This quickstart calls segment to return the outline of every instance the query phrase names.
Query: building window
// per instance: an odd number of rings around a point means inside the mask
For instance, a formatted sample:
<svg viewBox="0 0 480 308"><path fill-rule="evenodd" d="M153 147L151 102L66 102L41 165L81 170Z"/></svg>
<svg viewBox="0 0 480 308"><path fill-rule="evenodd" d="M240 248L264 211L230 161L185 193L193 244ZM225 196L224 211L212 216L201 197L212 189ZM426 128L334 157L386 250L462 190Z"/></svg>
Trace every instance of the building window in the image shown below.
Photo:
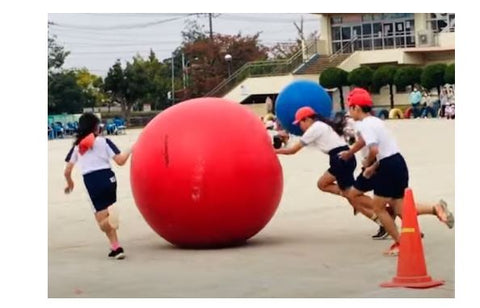
<svg viewBox="0 0 480 308"><path fill-rule="evenodd" d="M372 24L368 23L369 24L363 24L362 27L364 37L366 35L371 36L372 32Z"/></svg>
<svg viewBox="0 0 480 308"><path fill-rule="evenodd" d="M341 46L342 47L340 42L334 42L333 45L333 53L337 52L341 50Z"/></svg>
<svg viewBox="0 0 480 308"><path fill-rule="evenodd" d="M371 50L372 48L372 41L371 39L365 40L364 38L363 43L363 50Z"/></svg>
<svg viewBox="0 0 480 308"><path fill-rule="evenodd" d="M373 26L373 37L376 37L381 38L382 36L382 23L374 23Z"/></svg>
<svg viewBox="0 0 480 308"><path fill-rule="evenodd" d="M398 13L393 14L370 14L358 15L359 19L351 18L344 18L341 24L332 25L331 29L332 47L333 52L349 53L359 50L378 50L388 48L403 48L415 46L415 35L413 14L409 13Z"/></svg>
<svg viewBox="0 0 480 308"><path fill-rule="evenodd" d="M351 38L351 28L349 27L342 27L342 40L350 40Z"/></svg>
<svg viewBox="0 0 480 308"><path fill-rule="evenodd" d="M341 36L340 27L332 27L332 40L336 41L337 40L341 40Z"/></svg>
<svg viewBox="0 0 480 308"><path fill-rule="evenodd" d="M434 33L443 32L441 31L451 32L455 32L455 14L453 13L432 13L428 14L427 24L427 28L431 29Z"/></svg>

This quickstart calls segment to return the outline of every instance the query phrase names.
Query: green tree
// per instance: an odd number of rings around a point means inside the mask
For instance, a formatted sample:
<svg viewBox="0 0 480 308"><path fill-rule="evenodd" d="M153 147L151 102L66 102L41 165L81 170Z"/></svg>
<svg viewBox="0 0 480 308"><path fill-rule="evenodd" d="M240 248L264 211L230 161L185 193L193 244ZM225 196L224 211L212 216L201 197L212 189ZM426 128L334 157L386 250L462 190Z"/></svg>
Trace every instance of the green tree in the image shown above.
<svg viewBox="0 0 480 308"><path fill-rule="evenodd" d="M422 86L428 89L437 88L438 93L440 93L440 87L445 84L444 76L447 65L442 63L427 65L424 69L421 76L421 82Z"/></svg>
<svg viewBox="0 0 480 308"><path fill-rule="evenodd" d="M136 56L133 58L133 62L127 62L126 67L124 71L126 79L126 90L125 94L126 102L126 118L129 118L129 116L132 106L137 105L137 109L146 102L147 94L150 86L146 68L144 62L145 62L140 56Z"/></svg>
<svg viewBox="0 0 480 308"><path fill-rule="evenodd" d="M48 70L50 71L54 69L59 69L62 67L64 63L66 58L70 53L69 51L65 51L63 46L58 45L55 40L57 36L53 36L48 38Z"/></svg>
<svg viewBox="0 0 480 308"><path fill-rule="evenodd" d="M444 79L445 83L454 84L455 84L455 65L454 63L447 66L447 68L445 70Z"/></svg>
<svg viewBox="0 0 480 308"><path fill-rule="evenodd" d="M81 87L86 98L86 106L94 108L96 106L100 105L105 96L103 89L103 83L101 77L95 75L90 73L87 68L83 68L75 71L77 84Z"/></svg>
<svg viewBox="0 0 480 308"><path fill-rule="evenodd" d="M389 87L390 95L390 106L393 110L394 106L394 96L393 92L394 78L397 68L395 66L391 65L383 65L385 66L381 66L377 69L375 71L372 77L372 82L375 87L380 88L386 85L390 86Z"/></svg>
<svg viewBox="0 0 480 308"><path fill-rule="evenodd" d="M206 28L204 26L199 24L197 19L192 20L188 18L185 22L185 27L183 31L181 31L181 34L183 39L183 43L185 44L203 40L208 39L208 37L204 28Z"/></svg>
<svg viewBox="0 0 480 308"><path fill-rule="evenodd" d="M419 84L421 80L421 77L423 70L422 68L414 66L405 66L397 69L395 74L394 77L394 83L397 88L397 92L399 90L405 90L406 86L410 86L413 88L415 84Z"/></svg>
<svg viewBox="0 0 480 308"><path fill-rule="evenodd" d="M228 78L228 65L231 65L230 70L233 73L247 62L261 60L266 60L268 56L268 48L259 43L259 32L255 35L251 36L242 36L241 34L233 35L227 35L215 34L212 39L200 39L194 42L188 42L183 45L183 51L186 58L190 60L190 88L192 97L199 97L203 96L221 82ZM224 58L225 54L230 54L232 57L231 63L227 63Z"/></svg>
<svg viewBox="0 0 480 308"><path fill-rule="evenodd" d="M75 73L71 71L62 72L49 74L48 79L48 114L71 113L82 113L86 101L86 97L81 88L77 83Z"/></svg>
<svg viewBox="0 0 480 308"><path fill-rule="evenodd" d="M183 98L198 97L203 96L223 81L228 78L228 67L232 74L239 68L249 61L266 60L268 57L268 48L259 43L259 37L260 33L250 36L242 36L241 33L234 35L229 35L215 34L210 38L202 26L199 26L196 20L186 22L185 30L182 33L183 40L181 46L174 51L174 65L175 89L181 88L185 77L187 87L186 91L187 95ZM232 58L231 62L226 62L225 57L226 54L230 54ZM182 64L182 54L186 64L185 70ZM167 63L171 65L171 59Z"/></svg>
<svg viewBox="0 0 480 308"><path fill-rule="evenodd" d="M170 88L170 67L165 63L160 63L156 57L154 52L150 51L148 58L146 60L139 55L134 56L131 62L127 62L124 70L119 60L110 68L105 79L104 84L105 92L109 93L113 100L120 102L124 116L128 122L132 108L140 110L144 104L149 104L153 107L157 107L157 109L163 109L169 106L167 98L167 93Z"/></svg>
<svg viewBox="0 0 480 308"><path fill-rule="evenodd" d="M77 84L75 72L70 70L64 70L62 67L69 52L55 42L55 37L48 37L48 44L48 114L67 113L82 113L87 97L80 86Z"/></svg>
<svg viewBox="0 0 480 308"><path fill-rule="evenodd" d="M171 74L170 67L164 63L160 63L153 51L150 51L149 57L144 63L148 79L148 83L147 92L145 97L145 101L151 103L153 109L165 109L170 105L167 96L168 91L170 91L171 83Z"/></svg>
<svg viewBox="0 0 480 308"><path fill-rule="evenodd" d="M340 98L340 103L342 111L345 110L343 91L342 87L348 84L348 73L340 68L335 67L331 67L322 72L319 78L319 82L323 87L328 88L336 88L339 90Z"/></svg>
<svg viewBox="0 0 480 308"><path fill-rule="evenodd" d="M351 71L348 75L348 83L354 86L360 87L365 89L369 89L372 84L373 70L369 67L364 66L355 69Z"/></svg>
<svg viewBox="0 0 480 308"><path fill-rule="evenodd" d="M110 67L106 77L104 81L104 91L109 94L111 100L116 101L120 103L122 107L122 110L125 114L126 106L126 90L127 86L126 77L120 61L118 58L112 67Z"/></svg>

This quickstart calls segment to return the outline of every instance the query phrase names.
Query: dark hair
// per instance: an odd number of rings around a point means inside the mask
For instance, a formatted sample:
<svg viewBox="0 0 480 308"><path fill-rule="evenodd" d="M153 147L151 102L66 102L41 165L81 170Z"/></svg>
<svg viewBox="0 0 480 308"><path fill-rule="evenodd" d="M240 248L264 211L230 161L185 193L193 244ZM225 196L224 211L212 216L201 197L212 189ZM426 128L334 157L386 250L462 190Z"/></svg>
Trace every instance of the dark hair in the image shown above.
<svg viewBox="0 0 480 308"><path fill-rule="evenodd" d="M92 113L85 113L79 118L78 131L74 145L78 145L82 139L89 135L91 133L95 133L96 130L100 122L99 118L95 115Z"/></svg>
<svg viewBox="0 0 480 308"><path fill-rule="evenodd" d="M344 129L346 125L346 121L344 117L343 117L336 121L333 121L318 114L313 115L308 117L314 120L314 121L319 120L332 127L332 128L339 136L343 136L344 134Z"/></svg>
<svg viewBox="0 0 480 308"><path fill-rule="evenodd" d="M360 106L361 110L365 113L371 113L372 109L372 107L370 106Z"/></svg>

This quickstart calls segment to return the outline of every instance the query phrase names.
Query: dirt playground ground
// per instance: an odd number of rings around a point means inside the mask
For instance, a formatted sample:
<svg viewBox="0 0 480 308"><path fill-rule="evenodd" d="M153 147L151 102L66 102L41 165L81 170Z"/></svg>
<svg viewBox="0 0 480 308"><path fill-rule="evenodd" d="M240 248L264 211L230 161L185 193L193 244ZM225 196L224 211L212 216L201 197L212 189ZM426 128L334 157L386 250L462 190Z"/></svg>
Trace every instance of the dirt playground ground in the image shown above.
<svg viewBox="0 0 480 308"><path fill-rule="evenodd" d="M78 168L74 169L75 190L69 195L64 194L63 162L73 139L48 141L48 297L56 298L286 298L455 298L455 228L450 230L433 216L419 216L419 224L425 235L423 245L428 273L435 279L446 280L443 286L428 289L382 288L378 284L391 280L396 274L397 257L384 257L382 253L391 243L391 239L375 241L369 237L377 231L377 226L360 215L353 216L351 208L343 198L320 192L316 187L317 178L328 168L328 157L314 150L305 149L292 156L279 156L285 177L283 197L276 213L267 226L243 246L214 250L184 250L176 248L157 235L146 223L135 205L129 183L129 162L123 167L114 166L119 186L117 194L121 215L119 237L128 257L122 261L107 258L108 246L106 237L99 231L93 216L89 199ZM409 167L411 186L416 202L435 202L442 198L447 201L451 210L455 213L455 122L443 119L417 119L413 120L388 120L387 125L393 132ZM126 134L110 137L120 149L130 146L141 133L141 129L131 129Z"/></svg>

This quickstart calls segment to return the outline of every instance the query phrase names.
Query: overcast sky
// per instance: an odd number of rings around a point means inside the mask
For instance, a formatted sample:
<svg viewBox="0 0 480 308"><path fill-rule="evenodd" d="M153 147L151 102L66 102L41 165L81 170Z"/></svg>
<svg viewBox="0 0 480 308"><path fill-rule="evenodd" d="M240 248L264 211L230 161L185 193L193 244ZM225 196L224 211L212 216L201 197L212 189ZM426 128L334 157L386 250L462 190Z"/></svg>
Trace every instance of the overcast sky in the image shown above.
<svg viewBox="0 0 480 308"><path fill-rule="evenodd" d="M145 58L148 54L151 47L161 61L169 56L182 42L181 31L185 29L185 21L197 19L205 31L209 30L208 16L198 16L187 13L169 14L132 14L80 13L60 14L48 14L48 20L54 24L49 26L49 35L56 35L58 43L71 53L66 60L64 68L76 68L87 67L92 74L104 76L119 57L123 64L138 53ZM315 31L319 32L320 22L320 16L311 14L294 14L266 13L256 14L227 13L214 15L212 28L214 33L252 35L261 31L260 38L261 43L269 47L278 42L292 42L299 36L294 24L295 21L299 26L302 16L305 37Z"/></svg>

